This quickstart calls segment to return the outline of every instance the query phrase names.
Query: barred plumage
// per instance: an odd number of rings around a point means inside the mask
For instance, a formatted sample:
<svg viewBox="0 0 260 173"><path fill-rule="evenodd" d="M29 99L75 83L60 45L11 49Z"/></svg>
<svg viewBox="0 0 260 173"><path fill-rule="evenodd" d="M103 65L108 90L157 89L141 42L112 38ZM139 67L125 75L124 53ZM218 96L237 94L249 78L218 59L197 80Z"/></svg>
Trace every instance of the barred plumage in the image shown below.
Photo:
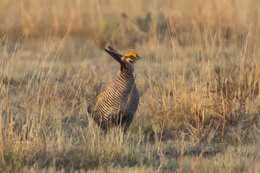
<svg viewBox="0 0 260 173"><path fill-rule="evenodd" d="M138 91L136 87L135 81L133 64L140 58L137 54L133 53L129 53L124 56L121 55L111 47L108 47L108 49L105 49L111 56L121 64L121 68L120 72L114 82L99 94L96 104L92 113L92 116L95 121L102 129L106 131L110 127L120 125L126 130L132 122L133 118L138 106L139 102L139 96Z"/></svg>

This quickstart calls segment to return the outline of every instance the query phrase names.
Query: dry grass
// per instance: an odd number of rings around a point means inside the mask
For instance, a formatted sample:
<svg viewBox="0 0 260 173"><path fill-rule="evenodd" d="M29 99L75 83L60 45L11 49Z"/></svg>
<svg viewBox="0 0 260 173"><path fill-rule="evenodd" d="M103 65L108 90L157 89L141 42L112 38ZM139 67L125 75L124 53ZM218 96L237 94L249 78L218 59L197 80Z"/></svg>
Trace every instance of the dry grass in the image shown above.
<svg viewBox="0 0 260 173"><path fill-rule="evenodd" d="M102 1L86 1L80 0L72 1L24 0L20 1L2 0L0 9L1 29L0 56L0 171L6 172L137 172L259 172L260 116L260 98L259 93L260 71L259 2L255 0L247 1L199 1L191 6L191 0L179 1L128 1L122 2L118 0ZM132 48L144 58L136 64L136 82L141 95L141 102L135 118L127 134L123 135L119 129L113 129L108 135L104 135L88 117L87 106L95 102L95 98L105 84L111 82L119 67L100 49L109 42L124 52Z"/></svg>

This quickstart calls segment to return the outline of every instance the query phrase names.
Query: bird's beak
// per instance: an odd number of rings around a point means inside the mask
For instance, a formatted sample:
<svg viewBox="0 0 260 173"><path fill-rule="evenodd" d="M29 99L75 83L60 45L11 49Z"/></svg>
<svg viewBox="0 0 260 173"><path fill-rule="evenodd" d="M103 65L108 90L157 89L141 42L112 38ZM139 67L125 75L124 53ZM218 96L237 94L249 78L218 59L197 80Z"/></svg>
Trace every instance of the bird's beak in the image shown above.
<svg viewBox="0 0 260 173"><path fill-rule="evenodd" d="M143 59L141 57L137 55L136 57L136 61L137 60Z"/></svg>

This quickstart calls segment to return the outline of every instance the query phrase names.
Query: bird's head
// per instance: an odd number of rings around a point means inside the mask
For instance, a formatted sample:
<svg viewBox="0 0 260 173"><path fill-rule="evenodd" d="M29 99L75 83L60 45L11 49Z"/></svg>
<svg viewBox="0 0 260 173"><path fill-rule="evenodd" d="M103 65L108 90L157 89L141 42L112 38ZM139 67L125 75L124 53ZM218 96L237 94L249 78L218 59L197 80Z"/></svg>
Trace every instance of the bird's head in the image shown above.
<svg viewBox="0 0 260 173"><path fill-rule="evenodd" d="M136 64L136 61L140 59L140 57L137 53L129 52L131 53L126 53L124 56L117 52L116 50L109 46L110 47L105 48L105 51L111 55L115 60L121 64L121 69L132 67L135 62Z"/></svg>
<svg viewBox="0 0 260 173"><path fill-rule="evenodd" d="M126 63L132 64L136 63L136 61L140 59L140 57L137 53L129 52L131 53L126 53L125 56L124 56L121 58L123 62L124 61Z"/></svg>

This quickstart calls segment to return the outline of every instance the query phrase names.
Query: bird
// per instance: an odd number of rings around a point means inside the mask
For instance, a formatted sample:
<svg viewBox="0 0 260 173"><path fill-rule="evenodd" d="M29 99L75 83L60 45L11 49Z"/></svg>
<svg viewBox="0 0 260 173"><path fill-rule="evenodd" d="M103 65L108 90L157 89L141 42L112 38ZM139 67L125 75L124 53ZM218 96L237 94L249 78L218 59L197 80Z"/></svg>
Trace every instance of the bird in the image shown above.
<svg viewBox="0 0 260 173"><path fill-rule="evenodd" d="M106 87L103 91L101 91L97 97L96 104L92 110L88 109L88 113L89 112L96 123L102 130L106 132L113 127L118 126L122 128L126 132L132 121L137 110L139 103L139 94L136 85L135 80L134 69L134 65L141 57L137 53L131 52L122 55L116 50L110 46L104 49L113 59L120 64L120 68L119 72L113 82Z"/></svg>

